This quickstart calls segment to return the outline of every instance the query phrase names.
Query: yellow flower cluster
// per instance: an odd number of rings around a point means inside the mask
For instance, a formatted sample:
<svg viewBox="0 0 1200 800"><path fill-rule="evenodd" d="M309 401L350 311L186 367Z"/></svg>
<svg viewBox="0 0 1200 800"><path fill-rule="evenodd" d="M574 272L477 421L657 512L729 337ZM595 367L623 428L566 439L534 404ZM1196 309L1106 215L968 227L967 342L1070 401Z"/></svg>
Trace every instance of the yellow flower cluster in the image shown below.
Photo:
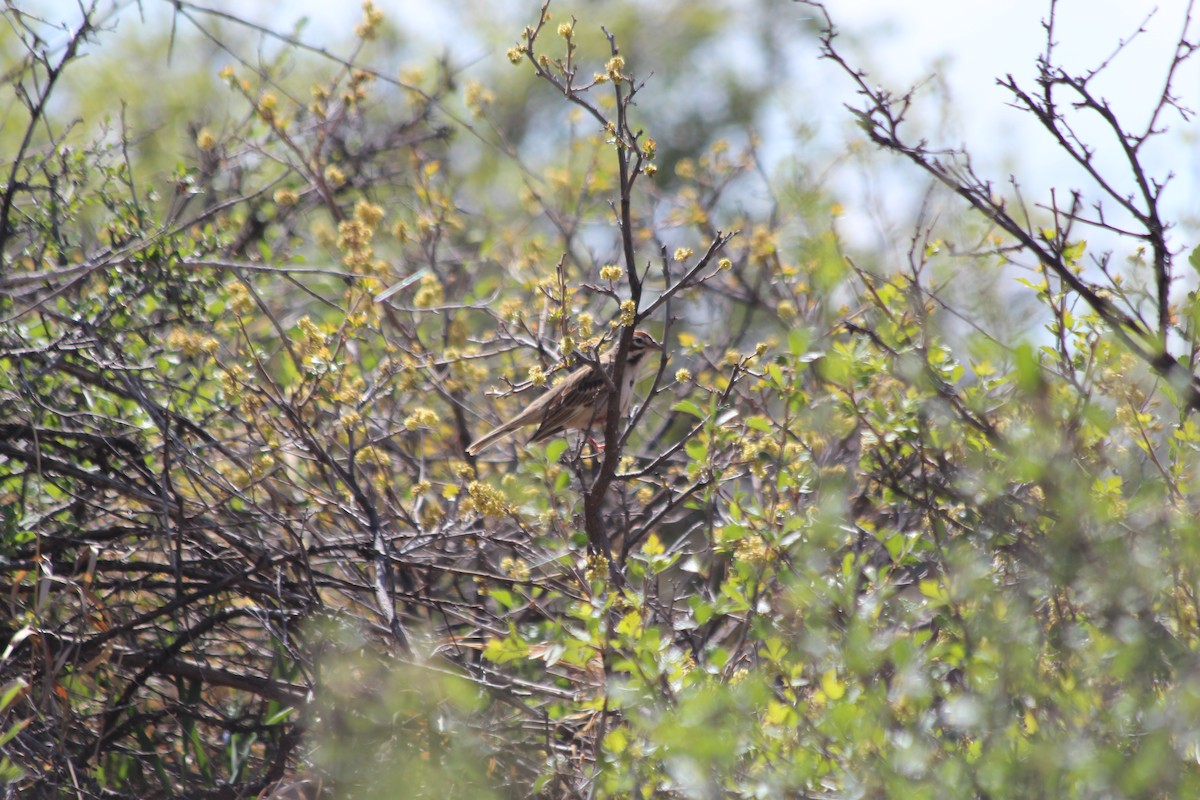
<svg viewBox="0 0 1200 800"><path fill-rule="evenodd" d="M478 481L473 481L467 485L467 489L473 508L485 516L499 518L507 515L509 510L503 493L494 487Z"/></svg>
<svg viewBox="0 0 1200 800"><path fill-rule="evenodd" d="M432 410L425 407L421 407L416 409L405 418L404 423L404 427L410 431L420 428L431 428L438 424L438 415Z"/></svg>
<svg viewBox="0 0 1200 800"><path fill-rule="evenodd" d="M523 581L528 579L531 573L529 565L522 559L506 556L501 560L500 565L502 571L514 579L519 581Z"/></svg>
<svg viewBox="0 0 1200 800"><path fill-rule="evenodd" d="M764 259L775 254L776 250L776 239L777 233L767 226L759 225L754 228L751 235L750 248L751 258L758 260Z"/></svg>
<svg viewBox="0 0 1200 800"><path fill-rule="evenodd" d="M342 386L333 394L333 399L337 402L345 404L356 404L362 401L364 396L364 392L366 387L365 380L361 375L356 375L346 380Z"/></svg>
<svg viewBox="0 0 1200 800"><path fill-rule="evenodd" d="M581 336L585 338L591 337L594 325L594 318L589 312L581 312L577 317L578 328Z"/></svg>
<svg viewBox="0 0 1200 800"><path fill-rule="evenodd" d="M258 114L264 121L273 122L275 118L275 113L278 106L278 98L272 93L268 92L263 94L259 101L257 108Z"/></svg>
<svg viewBox="0 0 1200 800"><path fill-rule="evenodd" d="M600 268L600 275L601 279L610 282L615 282L621 279L623 272L620 266L613 265L607 265Z"/></svg>
<svg viewBox="0 0 1200 800"><path fill-rule="evenodd" d="M483 116L487 108L494 100L494 93L487 89L477 81L472 80L467 82L464 91L464 101L474 116L478 117Z"/></svg>
<svg viewBox="0 0 1200 800"><path fill-rule="evenodd" d="M357 218L339 223L337 244L338 248L349 253L353 251L362 251L367 249L373 237L373 229Z"/></svg>
<svg viewBox="0 0 1200 800"><path fill-rule="evenodd" d="M636 316L636 306L632 300L626 300L621 303L621 310L620 325L627 327L634 325Z"/></svg>
<svg viewBox="0 0 1200 800"><path fill-rule="evenodd" d="M587 557L585 572L585 577L589 583L594 583L598 581L606 581L609 576L609 563L606 557L601 554L592 554Z"/></svg>
<svg viewBox="0 0 1200 800"><path fill-rule="evenodd" d="M757 565L766 564L770 559L770 550L765 540L757 534L752 534L739 539L735 547L735 556L738 560Z"/></svg>
<svg viewBox="0 0 1200 800"><path fill-rule="evenodd" d="M203 353L211 355L217 351L219 345L216 339L183 329L178 328L171 331L167 338L167 345L170 349L182 352L184 356L191 358Z"/></svg>
<svg viewBox="0 0 1200 800"><path fill-rule="evenodd" d="M384 217L384 209L378 205L365 200L360 200L355 204L354 215L356 220L373 229Z"/></svg>
<svg viewBox="0 0 1200 800"><path fill-rule="evenodd" d="M685 262L692 257L693 251L691 248L682 247L675 249L673 256L675 261L681 263Z"/></svg>
<svg viewBox="0 0 1200 800"><path fill-rule="evenodd" d="M299 350L301 355L305 356L315 353L323 348L325 343L325 333L306 316L300 319L297 324L300 329Z"/></svg>
<svg viewBox="0 0 1200 800"><path fill-rule="evenodd" d="M444 301L444 287L435 275L431 273L423 276L414 295L414 305L418 308L429 308L441 305Z"/></svg>
<svg viewBox="0 0 1200 800"><path fill-rule="evenodd" d="M376 37L378 26L382 23L384 16L382 12L377 9L371 0L367 0L361 4L364 12L362 20L355 28L355 35L360 38L366 40L370 40Z"/></svg>
<svg viewBox="0 0 1200 800"><path fill-rule="evenodd" d="M229 294L229 302L234 311L239 314L244 314L250 311L254 306L254 302L250 295L248 288L241 281L234 281L228 285L227 290Z"/></svg>
<svg viewBox="0 0 1200 800"><path fill-rule="evenodd" d="M220 378L222 391L228 401L237 402L241 395L241 389L245 376L244 370L239 366L236 365L221 373Z"/></svg>

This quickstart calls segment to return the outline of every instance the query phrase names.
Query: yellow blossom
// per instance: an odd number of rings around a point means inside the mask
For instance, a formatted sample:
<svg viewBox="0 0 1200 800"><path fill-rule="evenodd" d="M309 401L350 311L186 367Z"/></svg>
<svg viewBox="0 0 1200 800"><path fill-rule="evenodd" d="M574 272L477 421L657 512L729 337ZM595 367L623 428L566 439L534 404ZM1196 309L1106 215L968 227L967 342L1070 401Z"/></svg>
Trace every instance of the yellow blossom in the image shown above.
<svg viewBox="0 0 1200 800"><path fill-rule="evenodd" d="M627 327L631 326L635 324L636 306L632 300L626 300L621 303L621 313L620 324Z"/></svg>
<svg viewBox="0 0 1200 800"><path fill-rule="evenodd" d="M500 566L502 571L514 579L520 581L528 580L530 574L530 570L529 566L524 560L508 556L501 559Z"/></svg>
<svg viewBox="0 0 1200 800"><path fill-rule="evenodd" d="M373 230L358 219L342 221L338 227L338 237L337 244L338 248L344 251L360 251L365 249L373 237Z"/></svg>
<svg viewBox="0 0 1200 800"><path fill-rule="evenodd" d="M557 28L557 32L559 36L569 39L573 32L573 25L570 23L561 23Z"/></svg>
<svg viewBox="0 0 1200 800"><path fill-rule="evenodd" d="M693 254L693 250L690 248L681 247L676 249L673 255L674 260L678 262L686 262Z"/></svg>
<svg viewBox="0 0 1200 800"><path fill-rule="evenodd" d="M605 265L600 270L600 276L603 281L615 282L621 279L623 272L619 266L613 265Z"/></svg>
<svg viewBox="0 0 1200 800"><path fill-rule="evenodd" d="M432 410L425 407L421 407L416 409L405 418L404 423L404 427L408 430L412 431L422 427L429 428L438 424L438 415Z"/></svg>
<svg viewBox="0 0 1200 800"><path fill-rule="evenodd" d="M592 335L594 320L593 316L587 312L581 312L577 318L579 332L582 337L587 338Z"/></svg>
<svg viewBox="0 0 1200 800"><path fill-rule="evenodd" d="M530 367L528 373L529 379L534 386L540 387L545 385L547 380L546 374L541 366L534 365Z"/></svg>
<svg viewBox="0 0 1200 800"><path fill-rule="evenodd" d="M217 142L216 138L212 132L207 128L203 128L198 133L196 139L197 146L203 151L210 151L216 146Z"/></svg>
<svg viewBox="0 0 1200 800"><path fill-rule="evenodd" d="M726 271L731 269L733 265L731 260L728 258L722 258L718 263L719 268Z"/></svg>
<svg viewBox="0 0 1200 800"><path fill-rule="evenodd" d="M354 213L355 219L368 226L373 227L384 217L384 210L381 206L369 202L365 200L360 200L356 203Z"/></svg>
<svg viewBox="0 0 1200 800"><path fill-rule="evenodd" d="M367 40L374 39L376 35L376 30L383 19L383 13L376 8L373 2L367 1L362 4L364 14L362 20L355 28L355 35L362 39Z"/></svg>
<svg viewBox="0 0 1200 800"><path fill-rule="evenodd" d="M677 382L684 383L691 381L692 377L692 373L687 368L682 368L677 371L675 375L675 379Z"/></svg>
<svg viewBox="0 0 1200 800"><path fill-rule="evenodd" d="M220 374L219 378L222 390L227 400L237 402L241 394L241 387L245 374L243 369L238 366L234 366Z"/></svg>
<svg viewBox="0 0 1200 800"><path fill-rule="evenodd" d="M414 295L414 305L418 308L430 308L442 304L444 300L444 288L436 276L432 273L424 276L421 280L418 288Z"/></svg>
<svg viewBox="0 0 1200 800"><path fill-rule="evenodd" d="M240 314L248 313L254 306L254 302L250 295L249 291L245 285L238 280L228 285L229 299L230 304L234 311Z"/></svg>
<svg viewBox="0 0 1200 800"><path fill-rule="evenodd" d="M621 71L625 65L624 58L618 55L613 57L606 63L605 70L606 74L613 80L617 80L621 78Z"/></svg>
<svg viewBox="0 0 1200 800"><path fill-rule="evenodd" d="M325 171L325 180L333 187L338 187L345 183L346 178L345 174L340 168L335 165L329 165Z"/></svg>
<svg viewBox="0 0 1200 800"><path fill-rule="evenodd" d="M260 116L265 120L269 122L273 120L278 103L278 98L273 94L268 92L261 97L257 109Z"/></svg>
<svg viewBox="0 0 1200 800"><path fill-rule="evenodd" d="M215 351L215 340L206 340L198 334L182 329L175 329L167 336L167 344L170 348L181 351L187 357L194 357L204 352L207 341L213 341Z"/></svg>
<svg viewBox="0 0 1200 800"><path fill-rule="evenodd" d="M735 557L739 560L754 564L762 564L767 562L769 558L769 548L765 540L757 534L751 534L738 540L735 549Z"/></svg>
<svg viewBox="0 0 1200 800"><path fill-rule="evenodd" d="M282 188L274 191L273 198L275 203L281 207L290 207L297 204L299 197L297 192L291 189Z"/></svg>
<svg viewBox="0 0 1200 800"><path fill-rule="evenodd" d="M485 516L498 518L506 515L508 511L503 492L487 484L477 481L473 481L468 484L467 489L474 508Z"/></svg>
<svg viewBox="0 0 1200 800"><path fill-rule="evenodd" d="M472 80L467 82L464 91L464 101L468 107L475 116L482 116L487 108L494 100L494 94L477 81Z"/></svg>
<svg viewBox="0 0 1200 800"><path fill-rule="evenodd" d="M524 53L519 47L512 47L506 51L506 56L512 65L519 65L523 60Z"/></svg>

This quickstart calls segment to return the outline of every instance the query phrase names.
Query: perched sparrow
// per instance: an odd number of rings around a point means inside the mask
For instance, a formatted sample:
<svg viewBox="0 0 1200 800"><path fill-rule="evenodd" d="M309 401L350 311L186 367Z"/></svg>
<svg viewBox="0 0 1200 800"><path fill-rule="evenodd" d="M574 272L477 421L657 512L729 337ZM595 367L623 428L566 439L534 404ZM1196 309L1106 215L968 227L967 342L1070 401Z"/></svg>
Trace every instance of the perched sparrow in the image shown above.
<svg viewBox="0 0 1200 800"><path fill-rule="evenodd" d="M539 424L529 442L537 442L568 430L581 430L604 424L607 417L609 391L605 379L590 366L578 369L540 396L514 418L495 428L468 446L465 452L474 456L526 425ZM628 408L632 388L638 379L641 368L647 363L650 352L664 349L648 332L636 330L627 353L619 399L621 414ZM599 365L611 376L617 350L615 345L599 358Z"/></svg>

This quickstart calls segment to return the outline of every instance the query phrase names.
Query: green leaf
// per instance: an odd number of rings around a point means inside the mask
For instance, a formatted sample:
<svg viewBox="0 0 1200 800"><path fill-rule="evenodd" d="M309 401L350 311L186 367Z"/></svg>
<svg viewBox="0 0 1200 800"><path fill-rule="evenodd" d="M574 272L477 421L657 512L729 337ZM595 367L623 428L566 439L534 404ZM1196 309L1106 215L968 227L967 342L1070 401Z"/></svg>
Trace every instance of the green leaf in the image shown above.
<svg viewBox="0 0 1200 800"><path fill-rule="evenodd" d="M770 433L774 430L771 421L765 417L760 415L756 415L747 418L746 423L751 429L765 433Z"/></svg>
<svg viewBox="0 0 1200 800"><path fill-rule="evenodd" d="M687 399L676 402L671 408L675 411L679 411L696 417L700 419L706 419L706 414L693 402Z"/></svg>
<svg viewBox="0 0 1200 800"><path fill-rule="evenodd" d="M790 332L788 338L789 351L795 356L802 356L806 351L811 337L808 328L798 327Z"/></svg>
<svg viewBox="0 0 1200 800"><path fill-rule="evenodd" d="M551 441L545 448L545 456L548 462L553 463L557 463L568 448L567 440L559 438Z"/></svg>
<svg viewBox="0 0 1200 800"><path fill-rule="evenodd" d="M836 670L831 669L824 673L821 678L820 683L821 689L829 700L834 701L841 699L845 694L846 689L845 684L838 679Z"/></svg>
<svg viewBox="0 0 1200 800"><path fill-rule="evenodd" d="M1034 349L1029 343L1024 342L1015 347L1016 374L1018 386L1028 392L1036 391L1041 383L1041 370Z"/></svg>

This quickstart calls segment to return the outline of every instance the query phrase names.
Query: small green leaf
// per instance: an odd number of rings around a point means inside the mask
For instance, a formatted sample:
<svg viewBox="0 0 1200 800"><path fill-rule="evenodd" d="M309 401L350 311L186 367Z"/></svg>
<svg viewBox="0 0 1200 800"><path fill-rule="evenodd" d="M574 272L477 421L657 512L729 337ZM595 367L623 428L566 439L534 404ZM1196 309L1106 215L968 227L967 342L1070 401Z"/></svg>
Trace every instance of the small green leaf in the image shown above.
<svg viewBox="0 0 1200 800"><path fill-rule="evenodd" d="M789 350L794 356L799 356L805 353L810 340L810 333L807 328L797 327L791 331L788 338Z"/></svg>
<svg viewBox="0 0 1200 800"><path fill-rule="evenodd" d="M558 462L567 449L568 445L565 439L560 438L552 441L545 447L545 456L548 462L553 463Z"/></svg>
<svg viewBox="0 0 1200 800"><path fill-rule="evenodd" d="M1026 391L1034 391L1040 386L1041 378L1040 367L1033 348L1027 343L1020 343L1015 350L1016 370L1018 386Z"/></svg>
<svg viewBox="0 0 1200 800"><path fill-rule="evenodd" d="M704 419L706 415L694 402L687 400L680 400L672 406L672 410L678 411L692 415L700 419Z"/></svg>
<svg viewBox="0 0 1200 800"><path fill-rule="evenodd" d="M839 680L837 676L836 671L831 669L822 675L820 683L822 690L828 699L832 701L838 700L845 695L846 688L844 683Z"/></svg>
<svg viewBox="0 0 1200 800"><path fill-rule="evenodd" d="M771 422L766 416L756 415L747 418L746 423L751 429L765 433L771 433L773 429Z"/></svg>

